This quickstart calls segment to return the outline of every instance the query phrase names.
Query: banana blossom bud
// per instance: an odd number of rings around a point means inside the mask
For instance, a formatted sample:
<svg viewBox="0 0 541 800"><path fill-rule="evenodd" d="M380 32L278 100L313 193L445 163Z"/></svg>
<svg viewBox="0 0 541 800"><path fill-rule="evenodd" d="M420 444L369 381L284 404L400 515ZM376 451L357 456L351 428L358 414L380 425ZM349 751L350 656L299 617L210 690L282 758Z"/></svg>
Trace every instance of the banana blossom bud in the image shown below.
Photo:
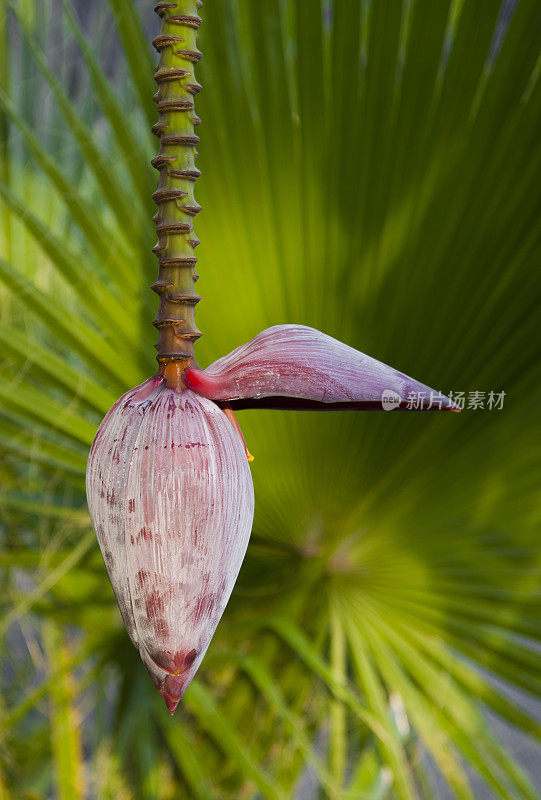
<svg viewBox="0 0 541 800"><path fill-rule="evenodd" d="M248 545L254 510L253 486L244 441L231 409L255 407L326 409L380 409L382 393L390 390L405 399L412 392L430 394L431 389L312 328L284 324L264 331L206 369L185 369L182 381L171 383L164 374L153 377L120 398L108 412L94 439L87 466L87 495L91 518L127 631L172 714L202 661L232 591ZM459 410L449 399L439 395L443 409Z"/></svg>

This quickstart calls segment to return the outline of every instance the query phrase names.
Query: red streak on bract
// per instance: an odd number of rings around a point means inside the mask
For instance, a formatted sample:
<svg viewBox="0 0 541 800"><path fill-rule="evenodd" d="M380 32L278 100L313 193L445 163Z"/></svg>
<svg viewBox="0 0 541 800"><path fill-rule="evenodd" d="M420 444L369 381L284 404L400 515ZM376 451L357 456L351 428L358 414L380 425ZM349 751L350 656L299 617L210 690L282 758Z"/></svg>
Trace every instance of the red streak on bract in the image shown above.
<svg viewBox="0 0 541 800"><path fill-rule="evenodd" d="M143 587L145 584L149 576L149 573L145 570L139 570L137 573L136 577L138 581L140 586Z"/></svg>
<svg viewBox="0 0 541 800"><path fill-rule="evenodd" d="M147 542L152 540L152 532L145 527L144 527L140 529L138 536L138 540L140 541L142 540Z"/></svg>
<svg viewBox="0 0 541 800"><path fill-rule="evenodd" d="M207 593L198 598L195 608L193 612L194 619L198 622L205 618L210 618L217 601L217 594L213 592Z"/></svg>
<svg viewBox="0 0 541 800"><path fill-rule="evenodd" d="M145 606L149 619L155 619L164 613L165 606L164 597L157 589L153 589L145 600Z"/></svg>
<svg viewBox="0 0 541 800"><path fill-rule="evenodd" d="M196 392L210 399L216 399L220 394L220 381L208 375L202 369L194 369L188 368L183 373L182 378L187 387Z"/></svg>

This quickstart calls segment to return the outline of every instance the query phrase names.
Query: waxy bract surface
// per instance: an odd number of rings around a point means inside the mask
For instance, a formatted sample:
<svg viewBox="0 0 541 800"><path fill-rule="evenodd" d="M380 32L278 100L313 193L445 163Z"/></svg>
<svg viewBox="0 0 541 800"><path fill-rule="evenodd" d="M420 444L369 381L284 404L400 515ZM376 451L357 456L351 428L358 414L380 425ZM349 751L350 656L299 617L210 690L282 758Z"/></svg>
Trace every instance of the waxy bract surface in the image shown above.
<svg viewBox="0 0 541 800"><path fill-rule="evenodd" d="M200 664L231 593L248 545L253 516L253 484L242 441L231 422L216 404L185 389L167 388L162 378L152 378L123 396L110 410L99 428L90 453L87 470L87 494L91 518L127 630L150 674L163 696L172 712Z"/></svg>
<svg viewBox="0 0 541 800"><path fill-rule="evenodd" d="M382 408L382 394L392 390L403 399L399 407L406 408L409 394L422 396L421 407L428 407L431 396L439 396L442 409L459 410L452 401L425 385L387 365L315 329L299 325L279 325L264 330L249 342L239 347L204 370L187 369L183 378L189 387L207 397L220 401L247 401L238 403L232 403L233 407L272 407L313 408L320 404L322 408ZM265 402L263 398L282 398L283 402ZM284 398L290 398L294 401L289 403Z"/></svg>

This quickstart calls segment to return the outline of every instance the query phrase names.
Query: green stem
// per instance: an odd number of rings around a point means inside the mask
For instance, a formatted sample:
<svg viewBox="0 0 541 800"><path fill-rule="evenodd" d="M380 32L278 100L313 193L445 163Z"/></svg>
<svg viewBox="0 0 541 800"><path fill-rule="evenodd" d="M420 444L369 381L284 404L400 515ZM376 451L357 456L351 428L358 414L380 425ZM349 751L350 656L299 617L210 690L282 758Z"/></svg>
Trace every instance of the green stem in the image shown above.
<svg viewBox="0 0 541 800"><path fill-rule="evenodd" d="M194 77L194 64L202 57L196 46L197 31L202 19L196 14L202 3L198 0L177 0L177 2L159 2L154 9L162 19L161 33L153 43L161 56L154 76L159 88L155 98L160 118L152 130L160 140L159 153L152 163L160 173L157 189L153 197L159 209L155 217L158 242L154 249L159 261L158 280L151 286L160 296L159 312L153 324L159 329L158 362L162 365L171 361L183 361L186 367L193 358L193 343L201 334L195 325L194 314L195 306L200 298L195 292L194 285L197 278L194 268L197 260L193 251L199 242L193 231L193 218L200 209L193 196L193 183L200 173L195 165L197 137L193 129L200 122L195 113L193 97L202 89Z"/></svg>

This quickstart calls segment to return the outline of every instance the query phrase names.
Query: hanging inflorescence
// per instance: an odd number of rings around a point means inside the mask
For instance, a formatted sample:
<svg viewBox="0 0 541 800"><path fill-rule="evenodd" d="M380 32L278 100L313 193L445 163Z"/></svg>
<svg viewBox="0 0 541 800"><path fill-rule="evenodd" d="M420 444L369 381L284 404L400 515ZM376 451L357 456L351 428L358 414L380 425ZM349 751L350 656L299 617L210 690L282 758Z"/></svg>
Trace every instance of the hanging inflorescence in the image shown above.
<svg viewBox="0 0 541 800"><path fill-rule="evenodd" d="M193 360L193 342L201 335L194 323L194 308L200 297L194 292L197 239L193 230L193 218L200 209L192 193L197 176L194 97L200 89L192 70L201 55L196 46L199 0L157 3L156 10L162 20L161 33L153 42L160 55L155 77L159 87L155 97L160 118L153 131L160 139L159 155L152 161L160 174L155 196L159 276L153 288L160 296L159 314L153 324L159 329L158 373L121 397L108 412L95 437L87 464L87 497L92 520L127 631L171 714L200 666L233 589L248 545L253 518L254 492L248 461L252 461L233 408L364 409L412 408L407 400L415 393L427 399L415 407L459 410L451 400L388 366L312 328L299 325L274 325L203 370Z"/></svg>

